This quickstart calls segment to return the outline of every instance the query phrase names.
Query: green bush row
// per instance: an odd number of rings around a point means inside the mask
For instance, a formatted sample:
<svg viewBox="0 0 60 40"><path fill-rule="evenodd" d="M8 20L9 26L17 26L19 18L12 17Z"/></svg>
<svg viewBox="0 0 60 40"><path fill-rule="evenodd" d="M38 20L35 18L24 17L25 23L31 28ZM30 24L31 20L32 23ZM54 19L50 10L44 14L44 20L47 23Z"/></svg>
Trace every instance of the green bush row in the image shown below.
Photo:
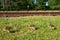
<svg viewBox="0 0 60 40"><path fill-rule="evenodd" d="M60 0L7 0L3 1L5 0L2 1L0 0L0 10L13 10L11 11L16 10L16 11L21 10L51 10L49 9L53 10L56 9L54 10L59 10L60 8Z"/></svg>

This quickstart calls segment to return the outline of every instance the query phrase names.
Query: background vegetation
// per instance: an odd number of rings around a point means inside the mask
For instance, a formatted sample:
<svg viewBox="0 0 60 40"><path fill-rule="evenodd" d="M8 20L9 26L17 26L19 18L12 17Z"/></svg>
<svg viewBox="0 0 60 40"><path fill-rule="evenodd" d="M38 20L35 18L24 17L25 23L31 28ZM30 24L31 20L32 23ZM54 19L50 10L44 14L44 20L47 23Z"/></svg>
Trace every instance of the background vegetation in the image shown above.
<svg viewBox="0 0 60 40"><path fill-rule="evenodd" d="M0 0L0 10L7 10L8 11L9 10L9 11L12 10L13 11L13 10L19 11L19 10L60 10L60 0ZM47 3L47 2L49 2ZM47 4L47 5L46 5Z"/></svg>

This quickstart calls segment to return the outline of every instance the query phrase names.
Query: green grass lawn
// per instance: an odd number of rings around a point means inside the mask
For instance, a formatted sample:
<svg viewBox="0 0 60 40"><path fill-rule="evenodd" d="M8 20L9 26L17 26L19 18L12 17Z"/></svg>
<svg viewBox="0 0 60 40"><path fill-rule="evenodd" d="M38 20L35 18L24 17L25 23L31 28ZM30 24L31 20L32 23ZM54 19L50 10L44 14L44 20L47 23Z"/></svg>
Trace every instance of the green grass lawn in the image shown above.
<svg viewBox="0 0 60 40"><path fill-rule="evenodd" d="M31 17L15 17L11 18L13 17L7 18L0 18L0 40L60 40L60 17L58 16L35 16ZM6 26L11 27L15 30L18 30L18 32L16 32L12 33L7 30L6 31ZM49 27L51 23L52 24L53 24L55 28L56 26L56 29L55 30ZM38 29L35 29L36 28Z"/></svg>

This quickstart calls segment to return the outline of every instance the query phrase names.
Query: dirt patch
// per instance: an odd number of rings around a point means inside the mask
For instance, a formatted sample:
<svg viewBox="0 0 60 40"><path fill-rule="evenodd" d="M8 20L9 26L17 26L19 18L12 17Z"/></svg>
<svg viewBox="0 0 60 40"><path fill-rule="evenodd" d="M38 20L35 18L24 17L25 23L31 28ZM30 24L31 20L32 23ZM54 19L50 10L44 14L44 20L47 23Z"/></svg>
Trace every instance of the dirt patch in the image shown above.
<svg viewBox="0 0 60 40"><path fill-rule="evenodd" d="M53 30L56 30L57 29L55 25L54 24L50 24L47 26Z"/></svg>
<svg viewBox="0 0 60 40"><path fill-rule="evenodd" d="M0 17L15 17L26 16L60 16L60 12L55 12L51 11L53 12L13 12L15 13L11 12L8 12L4 13L6 12L0 13Z"/></svg>
<svg viewBox="0 0 60 40"><path fill-rule="evenodd" d="M9 26L5 26L5 28L4 29L10 33L14 33L19 31L20 30L14 29L14 28Z"/></svg>
<svg viewBox="0 0 60 40"><path fill-rule="evenodd" d="M35 27L37 26L33 24L30 24L30 26L32 29L37 30L38 28L39 27Z"/></svg>
<svg viewBox="0 0 60 40"><path fill-rule="evenodd" d="M5 30L9 30L13 29L13 28L9 26L5 26Z"/></svg>

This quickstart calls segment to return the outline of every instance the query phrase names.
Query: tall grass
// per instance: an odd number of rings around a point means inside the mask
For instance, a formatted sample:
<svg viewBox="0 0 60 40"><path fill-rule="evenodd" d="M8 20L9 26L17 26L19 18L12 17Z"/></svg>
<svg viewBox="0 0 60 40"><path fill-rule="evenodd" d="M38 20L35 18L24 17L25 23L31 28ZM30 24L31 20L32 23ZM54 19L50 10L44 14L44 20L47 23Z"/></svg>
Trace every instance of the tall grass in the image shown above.
<svg viewBox="0 0 60 40"><path fill-rule="evenodd" d="M0 40L60 40L60 16L34 16L32 17L18 17L14 18L16 17L12 18L0 18ZM15 33L10 33L5 30L4 31L5 26L10 26L17 29L18 30L20 31ZM56 28L56 30L53 30L47 26L50 24L54 24ZM34 28L37 27L38 29L37 30L30 28L30 25L35 25Z"/></svg>

